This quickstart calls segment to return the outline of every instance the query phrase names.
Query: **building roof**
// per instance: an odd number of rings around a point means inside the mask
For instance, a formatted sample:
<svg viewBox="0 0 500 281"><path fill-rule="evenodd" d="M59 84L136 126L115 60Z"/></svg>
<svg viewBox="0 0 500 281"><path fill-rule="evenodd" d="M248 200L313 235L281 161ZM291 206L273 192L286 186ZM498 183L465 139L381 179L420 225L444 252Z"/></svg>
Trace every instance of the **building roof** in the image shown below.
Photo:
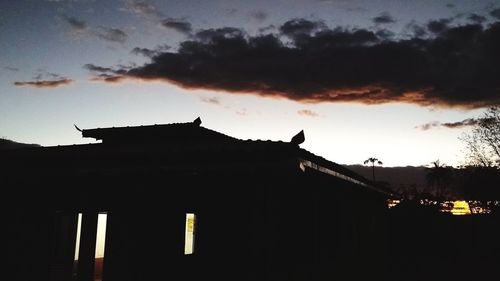
<svg viewBox="0 0 500 281"><path fill-rule="evenodd" d="M13 152L9 160L11 164L16 163L24 167L31 166L35 167L49 163L54 166L59 166L63 168L78 167L91 164L92 167L119 167L133 160L134 164L140 167L160 163L164 165L182 165L181 162L191 159L210 159L209 167L215 161L241 161L245 159L254 163L280 159L294 159L302 170L311 169L355 184L364 188L391 196L389 191L373 186L370 181L343 166L316 155L298 146L306 139L303 131L292 137L290 142L265 140L241 140L209 129L201 126L201 121L198 117L194 122L142 126L87 129L80 129L75 126L83 136L103 141L98 144L61 146L25 149L24 154L20 151Z"/></svg>
<svg viewBox="0 0 500 281"><path fill-rule="evenodd" d="M180 149L187 145L201 149L233 151L237 154L245 151L254 154L257 158L270 152L284 154L298 158L302 169L309 168L322 172L385 194L391 193L378 187L373 187L368 180L343 166L316 155L298 146L305 140L304 132L302 131L292 137L289 142L264 140L241 140L206 128L201 126L201 120L199 117L192 122L128 127L120 127L89 129L80 130L83 137L90 137L98 140L102 140L104 144L118 145L141 144L146 144L153 145L157 144L168 145L176 149Z"/></svg>
<svg viewBox="0 0 500 281"><path fill-rule="evenodd" d="M126 144L190 144L226 144L235 142L237 139L209 129L201 127L201 119L197 118L193 122L183 123L176 123L156 125L119 127L88 129L81 130L77 127L82 133L82 137L86 137L93 138L97 140L102 140L104 144L113 144L117 145Z"/></svg>

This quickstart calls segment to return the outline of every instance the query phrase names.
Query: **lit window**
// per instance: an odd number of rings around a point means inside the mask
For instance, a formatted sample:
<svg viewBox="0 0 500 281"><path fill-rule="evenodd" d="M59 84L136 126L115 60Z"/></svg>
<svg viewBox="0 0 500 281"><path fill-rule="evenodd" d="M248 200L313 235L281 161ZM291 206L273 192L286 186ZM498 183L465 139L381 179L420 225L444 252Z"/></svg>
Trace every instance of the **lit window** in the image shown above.
<svg viewBox="0 0 500 281"><path fill-rule="evenodd" d="M191 213L187 213L186 215L185 234L185 241L184 254L186 255L193 254L194 250L195 229L195 214Z"/></svg>
<svg viewBox="0 0 500 281"><path fill-rule="evenodd" d="M79 256L80 242L81 234L82 214L83 213L78 213L77 218L77 222L76 237L74 253L73 272L73 279L76 279L77 273L78 264Z"/></svg>
<svg viewBox="0 0 500 281"><path fill-rule="evenodd" d="M94 281L101 281L102 279L103 268L104 254L106 234L107 214L105 213L99 213L97 218L96 239L94 261ZM73 280L78 280L78 268L79 256L81 247L88 247L88 245L84 245L80 243L82 231L82 219L86 219L87 216L83 217L82 213L78 213L77 220L77 227L75 241L75 249L73 269Z"/></svg>
<svg viewBox="0 0 500 281"><path fill-rule="evenodd" d="M105 243L106 236L106 232L107 214L105 213L101 213L98 215L97 228L96 243L95 254L94 281L101 281L102 277L104 257Z"/></svg>

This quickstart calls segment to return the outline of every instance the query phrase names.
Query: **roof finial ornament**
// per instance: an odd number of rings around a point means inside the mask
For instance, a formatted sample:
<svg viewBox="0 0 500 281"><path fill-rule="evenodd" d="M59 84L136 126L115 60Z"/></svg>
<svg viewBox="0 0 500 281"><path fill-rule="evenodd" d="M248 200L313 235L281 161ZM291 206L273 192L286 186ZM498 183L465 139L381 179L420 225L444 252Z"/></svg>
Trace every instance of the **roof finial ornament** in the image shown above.
<svg viewBox="0 0 500 281"><path fill-rule="evenodd" d="M79 132L83 132L82 131L75 123L74 126Z"/></svg>
<svg viewBox="0 0 500 281"><path fill-rule="evenodd" d="M193 122L194 125L196 126L200 126L202 122L200 117L197 117Z"/></svg>
<svg viewBox="0 0 500 281"><path fill-rule="evenodd" d="M290 142L291 144L298 145L304 142L305 140L305 138L304 131L302 130L294 136L292 138Z"/></svg>

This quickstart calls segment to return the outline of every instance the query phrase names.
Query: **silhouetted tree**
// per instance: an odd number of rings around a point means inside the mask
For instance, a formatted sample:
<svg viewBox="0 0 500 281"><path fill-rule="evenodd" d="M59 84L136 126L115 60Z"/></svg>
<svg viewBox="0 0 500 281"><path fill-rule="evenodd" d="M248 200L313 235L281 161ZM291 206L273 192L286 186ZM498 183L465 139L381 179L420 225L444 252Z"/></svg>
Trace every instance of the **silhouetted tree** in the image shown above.
<svg viewBox="0 0 500 281"><path fill-rule="evenodd" d="M495 167L500 168L500 106L496 106L490 108L483 113L482 117L478 119L471 132L463 135L460 139L466 144L467 150L467 160L472 166Z"/></svg>
<svg viewBox="0 0 500 281"><path fill-rule="evenodd" d="M430 189L430 194L434 194L436 198L441 199L445 196L446 191L449 191L450 185L452 184L452 180L453 168L444 164L440 162L440 159L435 161L431 162L431 167L427 169L427 173L426 177L427 181L427 185Z"/></svg>
<svg viewBox="0 0 500 281"><path fill-rule="evenodd" d="M467 166L457 170L458 176L458 184L463 191L466 198L477 200L500 200L500 188L498 188L498 184L500 181L500 169L494 167L472 166Z"/></svg>
<svg viewBox="0 0 500 281"><path fill-rule="evenodd" d="M371 163L372 165L372 179L374 183L375 181L375 164L382 165L383 163L376 158L372 157L371 157L364 161L364 163L365 165Z"/></svg>

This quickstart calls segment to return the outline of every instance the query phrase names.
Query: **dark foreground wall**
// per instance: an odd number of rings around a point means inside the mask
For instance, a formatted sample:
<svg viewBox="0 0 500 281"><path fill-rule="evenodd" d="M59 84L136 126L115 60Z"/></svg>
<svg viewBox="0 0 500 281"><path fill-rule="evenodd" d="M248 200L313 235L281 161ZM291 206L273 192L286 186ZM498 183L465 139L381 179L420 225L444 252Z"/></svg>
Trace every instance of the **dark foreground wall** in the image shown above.
<svg viewBox="0 0 500 281"><path fill-rule="evenodd" d="M74 237L77 213L83 212L85 225L94 224L98 212L108 213L107 236L103 278L108 281L175 279L180 280L330 280L334 279L351 280L370 276L372 280L383 280L385 253L385 210L383 198L342 180L311 170L301 171L296 161L280 161L280 163L239 167L235 163L222 169L202 168L177 169L157 167L130 170L120 169L73 167L47 167L28 169L5 175L4 182L11 190L12 204L1 213L7 235L5 242L8 258L6 275L12 276L8 280L71 280L74 251ZM185 218L185 213L195 213L197 217L195 245L195 254L188 256L183 255ZM87 269L93 267L92 258L80 261L79 280L91 280ZM92 245L93 228L83 226L81 243ZM87 256L92 257L93 249L87 248Z"/></svg>

